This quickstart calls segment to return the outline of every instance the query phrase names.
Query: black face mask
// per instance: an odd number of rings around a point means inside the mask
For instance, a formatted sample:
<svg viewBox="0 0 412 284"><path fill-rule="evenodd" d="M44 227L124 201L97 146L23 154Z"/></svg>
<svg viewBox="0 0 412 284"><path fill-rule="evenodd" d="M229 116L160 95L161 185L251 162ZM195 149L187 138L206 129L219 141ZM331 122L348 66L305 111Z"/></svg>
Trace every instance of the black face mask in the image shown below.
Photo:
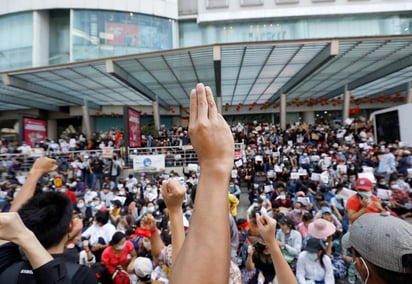
<svg viewBox="0 0 412 284"><path fill-rule="evenodd" d="M255 247L256 251L261 252L263 252L266 248L266 246L258 242L255 244Z"/></svg>

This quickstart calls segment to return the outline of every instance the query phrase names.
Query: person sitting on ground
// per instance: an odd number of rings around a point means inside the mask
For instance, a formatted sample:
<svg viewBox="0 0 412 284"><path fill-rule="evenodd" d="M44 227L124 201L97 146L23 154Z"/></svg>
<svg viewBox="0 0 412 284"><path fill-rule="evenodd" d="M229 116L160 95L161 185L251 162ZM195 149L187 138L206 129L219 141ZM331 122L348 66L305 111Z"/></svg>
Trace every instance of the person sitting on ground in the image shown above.
<svg viewBox="0 0 412 284"><path fill-rule="evenodd" d="M113 275L117 269L126 270L131 275L134 271L133 263L137 256L132 242L126 239L126 235L123 233L118 231L113 235L108 247L105 248L101 256L101 262L107 269L110 275Z"/></svg>
<svg viewBox="0 0 412 284"><path fill-rule="evenodd" d="M372 191L374 187L371 181L367 178L358 178L355 183L355 187L358 193L353 195L347 200L346 208L350 223L356 222L356 219L366 213L377 213L385 211L385 210L382 206L381 202L378 197L372 194Z"/></svg>
<svg viewBox="0 0 412 284"><path fill-rule="evenodd" d="M299 282L299 283L328 284L334 284L335 282L333 271L333 268L331 260L326 253L325 249L322 244L321 240L314 238L310 238L307 242L306 246L302 252L300 253L297 261L296 276Z"/></svg>
<svg viewBox="0 0 412 284"><path fill-rule="evenodd" d="M300 233L294 229L294 223L288 216L284 216L279 222L280 224L280 228L277 233L276 236L279 246L286 260L293 270L295 270L296 260L301 250L302 246L302 238Z"/></svg>

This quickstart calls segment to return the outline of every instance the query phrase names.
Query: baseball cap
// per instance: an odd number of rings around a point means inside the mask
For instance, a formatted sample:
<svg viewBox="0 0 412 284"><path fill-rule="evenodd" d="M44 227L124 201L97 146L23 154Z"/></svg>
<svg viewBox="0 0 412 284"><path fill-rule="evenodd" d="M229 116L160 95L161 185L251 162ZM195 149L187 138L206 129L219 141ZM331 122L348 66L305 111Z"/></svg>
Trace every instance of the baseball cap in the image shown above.
<svg viewBox="0 0 412 284"><path fill-rule="evenodd" d="M355 187L358 191L359 190L371 191L373 189L373 185L370 179L366 178L359 178L356 180Z"/></svg>
<svg viewBox="0 0 412 284"><path fill-rule="evenodd" d="M363 257L373 264L384 269L396 272L403 273L407 272L411 273L412 268L407 265L403 260L405 255L412 255L412 226L403 220L392 216L386 212L384 213L373 213L365 214L358 218L352 225L349 232L349 236L343 241L342 246L347 248L352 247Z"/></svg>
<svg viewBox="0 0 412 284"><path fill-rule="evenodd" d="M330 208L326 206L323 206L321 210L322 214L328 213L332 214L332 212Z"/></svg>
<svg viewBox="0 0 412 284"><path fill-rule="evenodd" d="M285 217L282 217L279 221L280 224L284 224L288 225L293 226L294 224L293 220L289 217L287 216L283 216Z"/></svg>
<svg viewBox="0 0 412 284"><path fill-rule="evenodd" d="M138 277L141 280L145 279L143 280L147 281L151 279L151 274L153 270L153 266L152 262L149 258L145 257L139 257L137 258L136 258L133 265L135 273Z"/></svg>

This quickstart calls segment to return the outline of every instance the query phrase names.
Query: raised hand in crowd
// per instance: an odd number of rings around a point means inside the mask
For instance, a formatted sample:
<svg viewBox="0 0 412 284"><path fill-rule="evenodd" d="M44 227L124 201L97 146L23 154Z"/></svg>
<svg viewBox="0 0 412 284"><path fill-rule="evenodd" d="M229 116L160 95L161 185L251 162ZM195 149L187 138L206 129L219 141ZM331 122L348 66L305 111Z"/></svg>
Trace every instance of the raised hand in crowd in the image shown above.
<svg viewBox="0 0 412 284"><path fill-rule="evenodd" d="M230 174L233 166L234 142L231 130L223 118L218 112L211 89L199 83L191 93L190 102L190 110L189 133L192 144L198 156L201 173L199 179L194 210L190 230L174 265L169 283L227 283L229 277L230 255L230 241L228 211L228 196L227 191Z"/></svg>
<svg viewBox="0 0 412 284"><path fill-rule="evenodd" d="M293 272L283 256L278 243L276 239L276 220L272 218L265 213L261 215L257 212L256 217L259 232L265 241L266 245L270 251L271 257L276 273L279 284L289 284L298 283Z"/></svg>
<svg viewBox="0 0 412 284"><path fill-rule="evenodd" d="M176 258L179 253L184 241L185 237L182 206L186 191L186 187L181 184L180 182L175 179L170 179L162 185L162 195L167 207L169 214L169 219L171 224L172 242L173 247L172 254L172 264L175 263Z"/></svg>
<svg viewBox="0 0 412 284"><path fill-rule="evenodd" d="M56 160L45 157L40 158L36 159L27 177L25 182L22 187L20 193L16 197L12 204L11 209L10 207L10 212L14 212L18 211L25 202L32 197L35 191L37 182L42 176L48 173L56 170L57 168Z"/></svg>

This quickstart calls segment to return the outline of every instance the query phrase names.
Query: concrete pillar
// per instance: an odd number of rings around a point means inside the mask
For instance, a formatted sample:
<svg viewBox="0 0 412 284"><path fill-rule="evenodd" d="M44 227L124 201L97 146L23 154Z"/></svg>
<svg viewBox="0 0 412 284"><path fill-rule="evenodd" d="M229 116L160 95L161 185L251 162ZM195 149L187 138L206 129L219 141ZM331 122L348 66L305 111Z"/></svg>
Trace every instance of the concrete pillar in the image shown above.
<svg viewBox="0 0 412 284"><path fill-rule="evenodd" d="M350 100L351 94L349 89L348 91L348 87L346 84L345 86L343 98L343 105L342 114L343 122L350 117L349 111L350 109Z"/></svg>
<svg viewBox="0 0 412 284"><path fill-rule="evenodd" d="M153 115L155 128L157 130L161 129L160 128L160 122L159 105L157 100L157 96L156 99L156 100L152 102Z"/></svg>
<svg viewBox="0 0 412 284"><path fill-rule="evenodd" d="M286 128L286 94L281 94L280 99L280 125L281 129L285 130Z"/></svg>
<svg viewBox="0 0 412 284"><path fill-rule="evenodd" d="M412 103L412 82L409 82L407 86L407 88L406 92L407 98L406 103Z"/></svg>
<svg viewBox="0 0 412 284"><path fill-rule="evenodd" d="M82 107L82 130L84 134L85 134L87 138L90 138L92 135L91 136L90 118L89 110L87 105L87 101L85 99L84 104Z"/></svg>
<svg viewBox="0 0 412 284"><path fill-rule="evenodd" d="M58 136L57 129L57 120L53 119L54 120L47 120L47 138L51 140L57 141Z"/></svg>
<svg viewBox="0 0 412 284"><path fill-rule="evenodd" d="M217 97L216 100L217 109L218 113L222 114L222 97Z"/></svg>
<svg viewBox="0 0 412 284"><path fill-rule="evenodd" d="M49 12L47 11L35 10L37 11L33 11L33 37L32 60L32 66L35 67L44 66L48 65L49 51Z"/></svg>
<svg viewBox="0 0 412 284"><path fill-rule="evenodd" d="M304 112L303 113L303 122L309 125L312 124L312 125L315 124L315 112L313 111L306 111Z"/></svg>

